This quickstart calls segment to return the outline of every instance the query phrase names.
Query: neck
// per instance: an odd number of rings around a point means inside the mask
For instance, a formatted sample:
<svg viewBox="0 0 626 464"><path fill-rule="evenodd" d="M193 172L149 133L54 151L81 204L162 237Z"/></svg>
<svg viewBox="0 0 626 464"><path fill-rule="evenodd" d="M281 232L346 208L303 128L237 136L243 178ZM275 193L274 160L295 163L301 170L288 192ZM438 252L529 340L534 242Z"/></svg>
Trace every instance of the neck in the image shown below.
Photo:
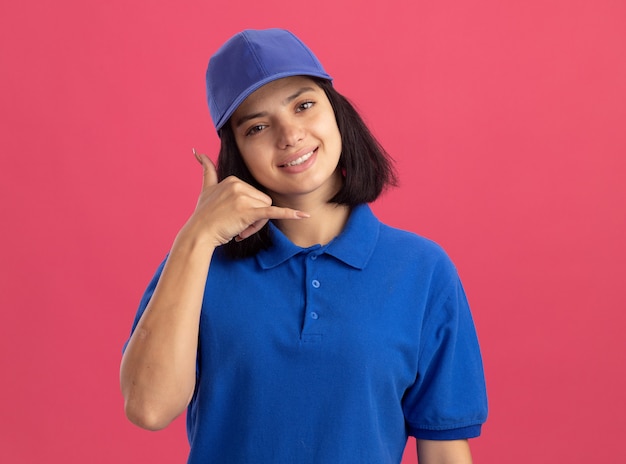
<svg viewBox="0 0 626 464"><path fill-rule="evenodd" d="M324 187L305 194L284 196L276 194L270 194L275 205L295 209L310 214L309 218L297 220L276 220L275 224L293 243L301 247L306 248L317 244L326 245L342 232L350 214L350 207L333 203L328 203L328 199L332 198L340 189L343 183L340 171L337 169L332 177L333 182L328 182Z"/></svg>
<svg viewBox="0 0 626 464"><path fill-rule="evenodd" d="M324 245L328 243L341 233L347 221L350 214L350 209L348 206L331 203L319 204L313 205L300 205L294 208L305 212L311 215L309 218L297 220L281 220L275 221L276 226L295 244L301 247L306 248L318 244Z"/></svg>

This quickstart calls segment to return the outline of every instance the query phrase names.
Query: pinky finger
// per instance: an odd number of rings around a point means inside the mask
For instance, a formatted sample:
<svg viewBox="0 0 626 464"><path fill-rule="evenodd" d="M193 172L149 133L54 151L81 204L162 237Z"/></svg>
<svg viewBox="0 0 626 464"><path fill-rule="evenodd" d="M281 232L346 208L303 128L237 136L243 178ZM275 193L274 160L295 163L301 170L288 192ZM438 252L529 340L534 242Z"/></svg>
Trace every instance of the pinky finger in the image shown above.
<svg viewBox="0 0 626 464"><path fill-rule="evenodd" d="M255 222L249 226L241 232L235 237L235 241L239 242L248 238L258 232L268 221L268 219L262 219Z"/></svg>

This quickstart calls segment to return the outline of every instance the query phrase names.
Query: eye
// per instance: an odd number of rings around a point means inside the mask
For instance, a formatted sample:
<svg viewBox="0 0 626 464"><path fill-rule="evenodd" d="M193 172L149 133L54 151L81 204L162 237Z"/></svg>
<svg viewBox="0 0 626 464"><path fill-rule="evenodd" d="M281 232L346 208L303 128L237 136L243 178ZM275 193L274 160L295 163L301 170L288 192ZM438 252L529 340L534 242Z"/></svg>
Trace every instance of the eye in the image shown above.
<svg viewBox="0 0 626 464"><path fill-rule="evenodd" d="M245 134L247 136L255 135L256 134L263 130L268 126L260 124L259 125L251 126L253 127L249 128Z"/></svg>
<svg viewBox="0 0 626 464"><path fill-rule="evenodd" d="M307 101L300 103L297 107L296 112L300 112L304 110L306 110L312 107L315 103L312 101Z"/></svg>

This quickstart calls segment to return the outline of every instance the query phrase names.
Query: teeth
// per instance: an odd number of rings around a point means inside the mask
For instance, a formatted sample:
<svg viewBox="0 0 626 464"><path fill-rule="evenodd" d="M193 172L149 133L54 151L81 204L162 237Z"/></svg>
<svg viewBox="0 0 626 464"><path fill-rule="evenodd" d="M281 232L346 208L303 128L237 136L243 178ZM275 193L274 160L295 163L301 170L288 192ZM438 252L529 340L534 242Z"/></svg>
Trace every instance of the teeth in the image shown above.
<svg viewBox="0 0 626 464"><path fill-rule="evenodd" d="M302 156L291 162L284 165L288 167L300 165L306 161L312 156L313 152L313 151L310 152Z"/></svg>

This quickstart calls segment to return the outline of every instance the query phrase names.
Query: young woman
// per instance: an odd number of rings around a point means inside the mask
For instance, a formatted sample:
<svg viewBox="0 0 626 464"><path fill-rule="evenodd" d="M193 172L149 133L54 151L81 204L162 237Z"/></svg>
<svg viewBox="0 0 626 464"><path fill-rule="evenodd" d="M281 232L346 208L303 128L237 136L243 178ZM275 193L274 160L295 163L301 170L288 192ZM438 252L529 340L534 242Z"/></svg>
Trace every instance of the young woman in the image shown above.
<svg viewBox="0 0 626 464"><path fill-rule="evenodd" d="M368 207L395 178L391 163L350 103L333 89L331 79L312 52L288 30L246 30L229 39L210 60L207 75L208 104L221 141L217 170L207 156L195 154L204 169L202 190L195 212L181 228L164 263L159 267L142 300L121 364L121 383L127 417L138 426L153 430L164 428L186 408L191 463L399 463L409 434L417 438L420 464L472 462L467 439L478 436L488 413L481 359L470 311L454 266L440 247L422 237L381 224Z"/></svg>

